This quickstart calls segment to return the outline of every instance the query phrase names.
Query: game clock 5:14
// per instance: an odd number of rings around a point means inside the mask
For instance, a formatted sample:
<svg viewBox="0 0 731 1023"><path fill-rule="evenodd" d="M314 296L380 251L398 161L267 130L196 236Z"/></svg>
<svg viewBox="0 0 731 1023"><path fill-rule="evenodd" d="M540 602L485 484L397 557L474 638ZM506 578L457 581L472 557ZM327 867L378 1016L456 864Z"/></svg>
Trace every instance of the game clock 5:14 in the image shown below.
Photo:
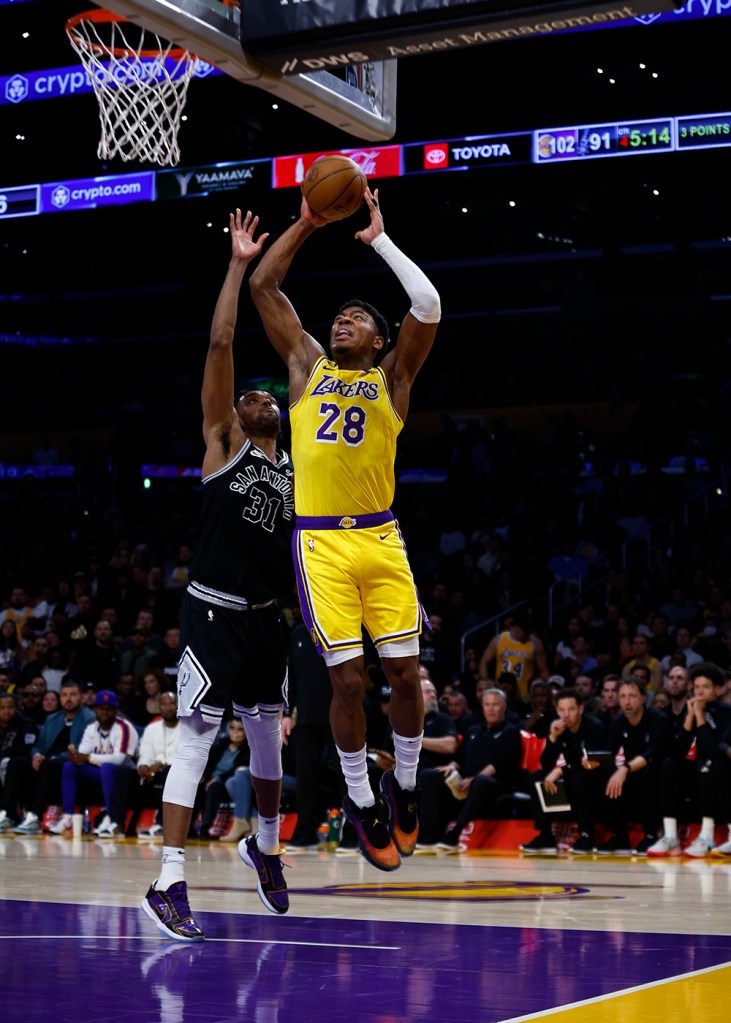
<svg viewBox="0 0 731 1023"><path fill-rule="evenodd" d="M538 163L620 156L634 153L669 152L674 149L673 122L670 118L621 124L584 125L575 127L540 130L534 133L534 161Z"/></svg>

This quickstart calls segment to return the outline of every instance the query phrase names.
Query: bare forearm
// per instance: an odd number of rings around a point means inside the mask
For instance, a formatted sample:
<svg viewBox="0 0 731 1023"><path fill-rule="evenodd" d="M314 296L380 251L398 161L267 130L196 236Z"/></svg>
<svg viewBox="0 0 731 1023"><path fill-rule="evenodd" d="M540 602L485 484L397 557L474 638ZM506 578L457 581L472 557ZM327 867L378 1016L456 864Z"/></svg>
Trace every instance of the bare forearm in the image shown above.
<svg viewBox="0 0 731 1023"><path fill-rule="evenodd" d="M256 270L251 277L250 285L255 298L257 290L264 291L277 289L283 280L297 251L307 239L315 232L316 227L301 217L291 227L274 242L264 254Z"/></svg>
<svg viewBox="0 0 731 1023"><path fill-rule="evenodd" d="M249 262L239 258L232 258L216 304L211 326L210 339L212 345L231 345L237 320L239 295L242 282Z"/></svg>
<svg viewBox="0 0 731 1023"><path fill-rule="evenodd" d="M457 745L457 739L453 736L446 736L436 738L428 737L424 737L422 741L422 748L428 751L445 754L452 754L456 751Z"/></svg>

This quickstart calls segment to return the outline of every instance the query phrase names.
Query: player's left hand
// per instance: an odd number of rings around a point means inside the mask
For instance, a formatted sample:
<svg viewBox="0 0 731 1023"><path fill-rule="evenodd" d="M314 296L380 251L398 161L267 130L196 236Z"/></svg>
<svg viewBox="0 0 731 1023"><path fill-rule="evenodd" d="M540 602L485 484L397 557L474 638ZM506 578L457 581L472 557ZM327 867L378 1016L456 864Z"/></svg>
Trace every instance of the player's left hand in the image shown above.
<svg viewBox="0 0 731 1023"><path fill-rule="evenodd" d="M365 199L370 211L371 221L369 227L363 230L356 232L355 238L364 242L365 244L370 245L376 236L384 231L384 225L378 199L379 193L378 188L372 193L370 189L366 188L365 195Z"/></svg>

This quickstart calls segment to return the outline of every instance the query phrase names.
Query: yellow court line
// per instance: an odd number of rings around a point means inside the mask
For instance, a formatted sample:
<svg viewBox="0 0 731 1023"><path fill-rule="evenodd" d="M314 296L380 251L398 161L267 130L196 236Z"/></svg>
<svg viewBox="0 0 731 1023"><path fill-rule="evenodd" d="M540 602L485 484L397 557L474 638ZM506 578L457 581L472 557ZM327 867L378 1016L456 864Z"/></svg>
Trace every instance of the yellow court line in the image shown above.
<svg viewBox="0 0 731 1023"><path fill-rule="evenodd" d="M514 1017L500 1023L520 1023L524 1021L551 1018L551 1023L686 1023L690 1021L706 1023L728 1023L729 1017L728 995L731 988L731 966L727 963L683 975L638 986L626 991L605 995L569 1006L559 1007L526 1016Z"/></svg>

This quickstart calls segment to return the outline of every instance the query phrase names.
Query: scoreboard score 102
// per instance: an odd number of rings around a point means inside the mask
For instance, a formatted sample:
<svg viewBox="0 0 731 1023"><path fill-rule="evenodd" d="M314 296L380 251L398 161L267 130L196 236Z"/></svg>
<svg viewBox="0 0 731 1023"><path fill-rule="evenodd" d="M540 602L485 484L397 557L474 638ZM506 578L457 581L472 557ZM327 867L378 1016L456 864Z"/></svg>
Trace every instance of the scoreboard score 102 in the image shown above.
<svg viewBox="0 0 731 1023"><path fill-rule="evenodd" d="M629 155L634 153L671 152L675 147L673 119L657 119L619 124L600 124L541 130L534 132L534 162L539 163Z"/></svg>

